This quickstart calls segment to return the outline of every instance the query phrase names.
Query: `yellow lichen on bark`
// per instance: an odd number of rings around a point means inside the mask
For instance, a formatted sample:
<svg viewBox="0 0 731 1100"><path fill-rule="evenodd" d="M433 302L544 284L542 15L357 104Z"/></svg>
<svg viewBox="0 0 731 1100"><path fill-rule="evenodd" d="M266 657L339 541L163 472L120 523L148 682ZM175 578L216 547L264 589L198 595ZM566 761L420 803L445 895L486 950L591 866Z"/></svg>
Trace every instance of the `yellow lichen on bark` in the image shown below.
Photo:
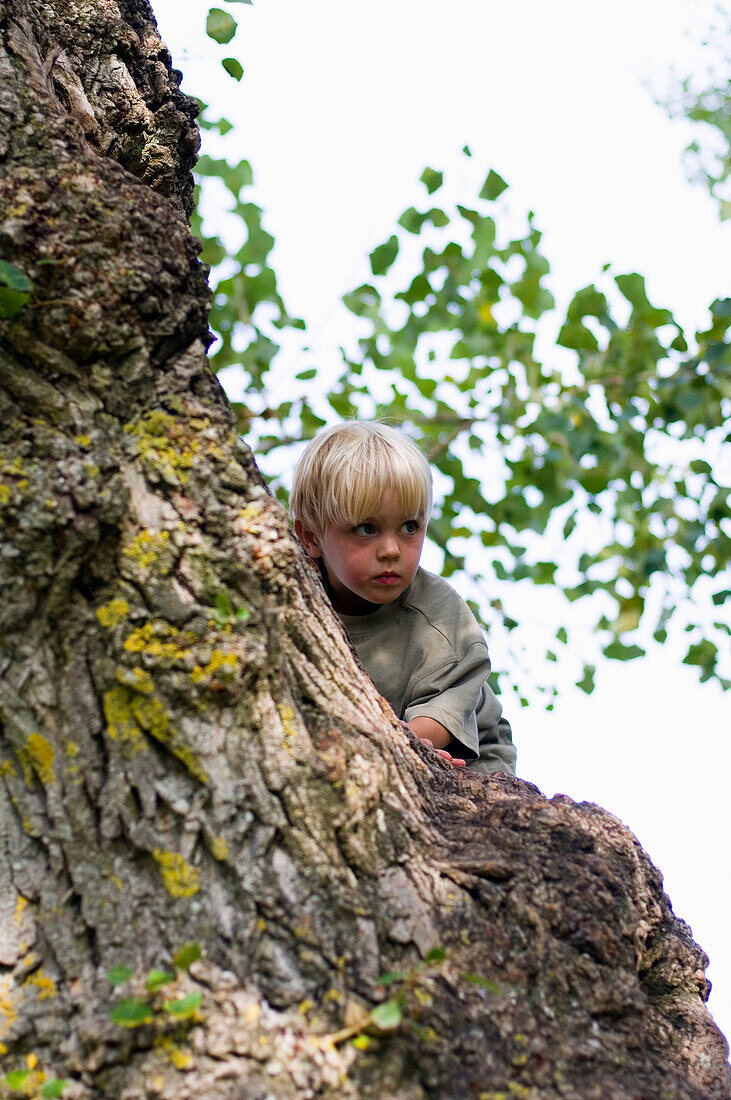
<svg viewBox="0 0 731 1100"><path fill-rule="evenodd" d="M216 678L231 679L238 668L238 657L233 653L227 653L218 649L213 651L211 658L207 665L203 667L196 665L192 671L191 676L194 683L199 684L208 682Z"/></svg>
<svg viewBox="0 0 731 1100"><path fill-rule="evenodd" d="M152 853L155 860L159 865L165 887L173 897L190 897L196 894L200 888L200 878L198 870L187 862L182 855L156 847Z"/></svg>
<svg viewBox="0 0 731 1100"><path fill-rule="evenodd" d="M107 628L111 628L117 625L125 619L129 613L129 606L126 600L119 598L115 598L107 604L100 607L96 610L96 615L101 625Z"/></svg>
<svg viewBox="0 0 731 1100"><path fill-rule="evenodd" d="M122 551L123 555L132 561L143 571L147 571L158 559L161 552L169 543L169 532L165 530L156 532L146 529L135 536L131 543L124 547ZM158 570L163 576L170 572L170 567L168 563L162 562Z"/></svg>
<svg viewBox="0 0 731 1100"><path fill-rule="evenodd" d="M0 1039L5 1038L18 1017L18 1013L13 993L19 994L20 991L12 984L12 979L9 976L0 983Z"/></svg>
<svg viewBox="0 0 731 1100"><path fill-rule="evenodd" d="M57 995L57 989L55 981L41 969L29 976L23 984L26 987L35 986L39 991L38 996L40 1000L45 1000L53 997Z"/></svg>
<svg viewBox="0 0 731 1100"><path fill-rule="evenodd" d="M224 837L216 836L211 843L211 852L215 859L219 861L222 861L226 859L229 853L229 846Z"/></svg>
<svg viewBox="0 0 731 1100"><path fill-rule="evenodd" d="M145 750L147 746L145 737L134 719L131 706L131 693L122 687L111 689L104 694L104 711L107 724L107 732L112 739L124 742L134 753Z"/></svg>
<svg viewBox="0 0 731 1100"><path fill-rule="evenodd" d="M54 750L50 743L39 733L31 733L26 746L26 751L32 765L42 783L49 784L54 781L53 767L55 756Z"/></svg>
<svg viewBox="0 0 731 1100"><path fill-rule="evenodd" d="M127 652L138 653L153 658L162 658L170 660L183 660L191 657L191 650L177 645L174 641L163 641L162 638L175 639L179 633L177 629L163 622L148 621L130 633L124 643L124 648Z"/></svg>

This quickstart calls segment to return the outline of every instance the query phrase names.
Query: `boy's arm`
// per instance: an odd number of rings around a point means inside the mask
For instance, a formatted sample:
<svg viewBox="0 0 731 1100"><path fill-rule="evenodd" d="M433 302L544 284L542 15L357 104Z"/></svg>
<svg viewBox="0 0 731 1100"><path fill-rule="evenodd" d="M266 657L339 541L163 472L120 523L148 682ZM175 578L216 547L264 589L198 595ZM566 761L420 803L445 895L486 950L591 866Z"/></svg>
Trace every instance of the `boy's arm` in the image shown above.
<svg viewBox="0 0 731 1100"><path fill-rule="evenodd" d="M423 740L429 740L438 749L444 749L452 739L451 733L439 722L432 718L425 716L418 716L411 719L407 724L418 737Z"/></svg>
<svg viewBox="0 0 731 1100"><path fill-rule="evenodd" d="M455 758L444 748L453 738L447 729L437 721L425 716L419 716L412 719L407 723L410 729L415 733L418 738L437 750L440 756L457 766L464 766L466 762L459 757Z"/></svg>
<svg viewBox="0 0 731 1100"><path fill-rule="evenodd" d="M443 746L453 758L462 758L482 772L505 771L515 773L515 753L509 723L503 718L501 704L486 681L490 669L489 658L483 641L471 645L461 661L455 661L430 674L406 709L405 720L418 736L424 737L427 722L435 736L428 735L435 745Z"/></svg>

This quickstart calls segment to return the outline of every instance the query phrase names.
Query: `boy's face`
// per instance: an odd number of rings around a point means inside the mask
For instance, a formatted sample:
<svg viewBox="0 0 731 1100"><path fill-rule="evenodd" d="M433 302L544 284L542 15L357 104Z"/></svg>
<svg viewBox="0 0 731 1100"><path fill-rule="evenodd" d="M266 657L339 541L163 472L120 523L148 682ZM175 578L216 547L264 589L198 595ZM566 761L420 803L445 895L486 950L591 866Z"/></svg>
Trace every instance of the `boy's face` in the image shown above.
<svg viewBox="0 0 731 1100"><path fill-rule="evenodd" d="M319 536L304 526L298 519L294 529L311 558L322 558L330 585L335 606L343 614L365 614L376 610L377 606L394 602L411 583L418 567L425 534L424 522L403 513L402 507L393 493L385 493L375 513L356 526L330 526Z"/></svg>

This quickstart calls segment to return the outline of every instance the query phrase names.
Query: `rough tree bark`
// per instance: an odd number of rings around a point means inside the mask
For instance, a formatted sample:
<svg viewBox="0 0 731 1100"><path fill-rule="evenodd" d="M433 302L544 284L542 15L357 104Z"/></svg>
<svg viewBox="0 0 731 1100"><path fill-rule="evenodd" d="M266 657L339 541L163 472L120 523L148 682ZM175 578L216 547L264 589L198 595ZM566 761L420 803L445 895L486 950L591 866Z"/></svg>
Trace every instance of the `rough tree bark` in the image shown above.
<svg viewBox="0 0 731 1100"><path fill-rule="evenodd" d="M596 806L543 797L527 782L453 772L412 740L362 673L248 452L234 433L227 403L206 362L208 292L187 225L197 136L194 105L183 96L145 0L10 0L0 4L0 241L3 257L32 278L34 294L18 316L0 322L0 581L0 1048L4 1073L25 1068L24 1095L38 1095L44 1080L66 1078L66 1097L397 1097L728 1098L727 1046L706 1012L705 957L662 893L660 877L627 829ZM388 995L404 998L401 1021L359 1048L348 1039ZM204 954L158 993L146 993L145 978L193 941ZM109 1018L120 994L148 996L151 1018L135 1028ZM161 1003L195 991L203 996L194 1014L177 1019ZM116 991L106 971L124 964L134 974ZM376 982L385 970L408 975L388 987Z"/></svg>

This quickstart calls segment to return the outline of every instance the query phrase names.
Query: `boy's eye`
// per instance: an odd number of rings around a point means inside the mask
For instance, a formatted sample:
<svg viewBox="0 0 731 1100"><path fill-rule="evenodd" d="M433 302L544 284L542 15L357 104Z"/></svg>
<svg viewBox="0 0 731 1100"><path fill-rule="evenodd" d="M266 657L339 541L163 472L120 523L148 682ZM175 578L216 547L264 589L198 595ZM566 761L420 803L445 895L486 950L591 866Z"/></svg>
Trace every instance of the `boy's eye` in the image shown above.
<svg viewBox="0 0 731 1100"><path fill-rule="evenodd" d="M416 533L419 529L419 521L414 519L405 521L402 525L402 531L408 534L412 534Z"/></svg>
<svg viewBox="0 0 731 1100"><path fill-rule="evenodd" d="M354 528L354 533L363 536L375 534L376 528L372 523L365 522L358 525Z"/></svg>

